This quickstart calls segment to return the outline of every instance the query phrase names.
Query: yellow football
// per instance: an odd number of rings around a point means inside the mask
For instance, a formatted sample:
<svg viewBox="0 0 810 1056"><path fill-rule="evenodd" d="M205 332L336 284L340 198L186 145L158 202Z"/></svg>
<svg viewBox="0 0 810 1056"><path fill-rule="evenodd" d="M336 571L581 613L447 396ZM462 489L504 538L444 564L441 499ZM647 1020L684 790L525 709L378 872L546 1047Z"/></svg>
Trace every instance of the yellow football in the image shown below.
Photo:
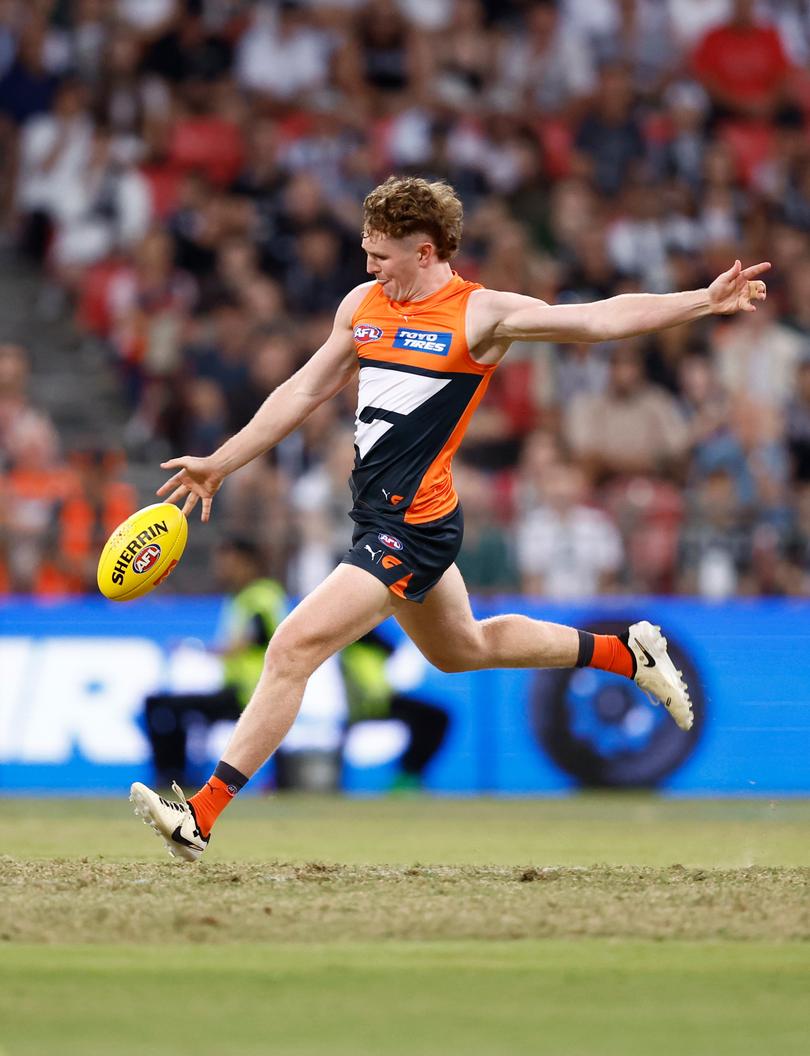
<svg viewBox="0 0 810 1056"><path fill-rule="evenodd" d="M158 503L146 507L133 514L114 530L105 545L99 559L97 575L98 588L104 596L115 601L129 601L145 595L161 583L172 571L182 556L188 536L187 519L178 507L169 503Z"/></svg>

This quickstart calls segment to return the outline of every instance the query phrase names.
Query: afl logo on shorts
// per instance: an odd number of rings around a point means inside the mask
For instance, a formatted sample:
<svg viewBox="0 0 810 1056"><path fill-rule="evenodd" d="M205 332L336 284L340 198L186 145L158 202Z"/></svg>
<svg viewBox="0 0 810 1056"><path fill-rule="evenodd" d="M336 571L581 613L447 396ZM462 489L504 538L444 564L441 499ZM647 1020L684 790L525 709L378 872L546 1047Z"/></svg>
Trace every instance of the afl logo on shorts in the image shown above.
<svg viewBox="0 0 810 1056"><path fill-rule="evenodd" d="M378 327L371 325L362 323L355 326L353 333L354 340L358 344L363 344L379 340L383 335L383 331Z"/></svg>
<svg viewBox="0 0 810 1056"><path fill-rule="evenodd" d="M380 533L378 536L379 541L389 548L400 551L403 549L403 544L396 538L386 533Z"/></svg>
<svg viewBox="0 0 810 1056"><path fill-rule="evenodd" d="M141 574L149 570L159 559L161 555L161 547L157 544L153 543L145 547L132 562L132 567L136 573Z"/></svg>

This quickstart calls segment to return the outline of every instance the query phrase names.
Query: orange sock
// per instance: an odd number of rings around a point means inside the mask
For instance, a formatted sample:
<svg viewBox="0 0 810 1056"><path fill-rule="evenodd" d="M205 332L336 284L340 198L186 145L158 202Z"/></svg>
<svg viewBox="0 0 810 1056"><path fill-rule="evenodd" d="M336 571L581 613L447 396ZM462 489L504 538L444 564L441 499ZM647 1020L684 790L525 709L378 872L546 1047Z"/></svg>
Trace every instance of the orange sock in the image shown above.
<svg viewBox="0 0 810 1056"><path fill-rule="evenodd" d="M208 836L218 816L233 799L237 790L233 785L229 785L216 776L212 776L196 794L189 798L188 802L193 808L197 823L203 836Z"/></svg>
<svg viewBox="0 0 810 1056"><path fill-rule="evenodd" d="M587 666L613 672L633 679L635 672L634 658L629 648L618 636L593 634L593 654Z"/></svg>

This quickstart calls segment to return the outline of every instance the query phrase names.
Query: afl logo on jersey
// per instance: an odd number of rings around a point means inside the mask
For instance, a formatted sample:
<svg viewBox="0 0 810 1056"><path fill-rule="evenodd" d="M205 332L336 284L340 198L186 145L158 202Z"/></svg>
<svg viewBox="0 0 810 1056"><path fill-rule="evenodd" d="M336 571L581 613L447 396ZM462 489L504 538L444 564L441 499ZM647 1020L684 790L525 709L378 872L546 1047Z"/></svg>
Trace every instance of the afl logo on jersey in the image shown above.
<svg viewBox="0 0 810 1056"><path fill-rule="evenodd" d="M355 326L353 333L354 340L358 344L363 344L379 340L383 335L383 331L378 327L368 324L361 323Z"/></svg>
<svg viewBox="0 0 810 1056"><path fill-rule="evenodd" d="M395 537L386 533L380 533L378 536L379 541L389 548L399 551L403 549L403 544Z"/></svg>
<svg viewBox="0 0 810 1056"><path fill-rule="evenodd" d="M161 547L157 544L153 543L145 547L132 562L133 569L136 573L141 574L147 571L157 562L161 555Z"/></svg>

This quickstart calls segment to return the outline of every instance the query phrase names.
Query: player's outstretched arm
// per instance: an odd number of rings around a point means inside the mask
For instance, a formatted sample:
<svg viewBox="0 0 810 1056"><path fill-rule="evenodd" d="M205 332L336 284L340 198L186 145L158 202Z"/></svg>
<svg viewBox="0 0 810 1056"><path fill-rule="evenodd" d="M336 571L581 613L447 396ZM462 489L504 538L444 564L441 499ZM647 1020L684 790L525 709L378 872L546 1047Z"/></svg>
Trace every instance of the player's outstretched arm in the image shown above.
<svg viewBox="0 0 810 1056"><path fill-rule="evenodd" d="M620 339L667 328L713 314L733 314L739 311L756 311L756 302L766 299L766 283L758 277L771 267L767 261L744 268L738 259L731 268L717 277L707 289L669 294L625 294L592 303L550 306L541 301L515 294L482 291L474 303L481 330L496 341L539 340L589 342Z"/></svg>
<svg viewBox="0 0 810 1056"><path fill-rule="evenodd" d="M327 401L345 386L357 371L356 353L352 338L351 320L354 312L367 291L367 283L348 294L338 309L332 331L328 339L300 369L269 395L250 421L208 457L181 456L161 463L161 468L177 471L156 492L170 502L184 500L183 513L189 515L198 501L202 502L201 520L209 521L213 498L227 475L273 447L298 427L321 404Z"/></svg>

